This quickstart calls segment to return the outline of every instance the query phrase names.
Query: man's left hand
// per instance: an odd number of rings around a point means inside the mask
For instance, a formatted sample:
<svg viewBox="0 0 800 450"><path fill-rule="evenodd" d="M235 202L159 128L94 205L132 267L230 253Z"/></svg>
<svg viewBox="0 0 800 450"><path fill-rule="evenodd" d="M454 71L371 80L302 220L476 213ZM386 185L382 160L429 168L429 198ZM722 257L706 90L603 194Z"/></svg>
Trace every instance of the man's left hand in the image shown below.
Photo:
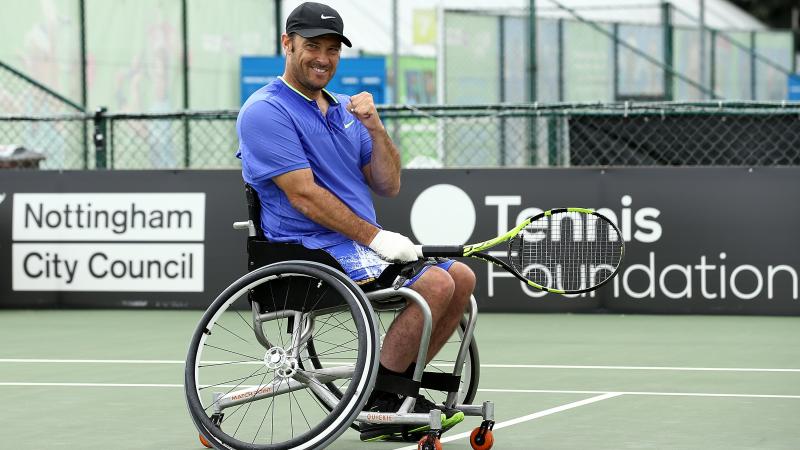
<svg viewBox="0 0 800 450"><path fill-rule="evenodd" d="M351 97L350 102L347 106L347 110L352 114L370 131L376 131L382 127L382 123L377 112L372 94L366 92L362 92Z"/></svg>

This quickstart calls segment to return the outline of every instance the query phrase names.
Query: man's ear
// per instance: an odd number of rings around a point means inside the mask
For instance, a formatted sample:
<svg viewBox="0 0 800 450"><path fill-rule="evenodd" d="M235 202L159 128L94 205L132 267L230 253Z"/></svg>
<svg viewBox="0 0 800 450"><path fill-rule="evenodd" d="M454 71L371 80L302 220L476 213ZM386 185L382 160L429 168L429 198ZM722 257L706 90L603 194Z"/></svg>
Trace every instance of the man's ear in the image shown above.
<svg viewBox="0 0 800 450"><path fill-rule="evenodd" d="M294 50L293 47L293 40L294 42L293 36L285 34L283 34L281 38L282 40L282 45L286 53L290 53L289 52Z"/></svg>

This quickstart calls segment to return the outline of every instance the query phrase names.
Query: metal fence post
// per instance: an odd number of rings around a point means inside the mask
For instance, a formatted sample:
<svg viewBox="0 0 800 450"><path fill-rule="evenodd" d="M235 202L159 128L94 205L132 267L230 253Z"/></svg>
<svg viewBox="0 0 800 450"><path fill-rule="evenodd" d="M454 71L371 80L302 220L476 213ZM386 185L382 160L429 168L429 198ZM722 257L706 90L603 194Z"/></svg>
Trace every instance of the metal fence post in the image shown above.
<svg viewBox="0 0 800 450"><path fill-rule="evenodd" d="M559 162L557 118L554 114L547 118L547 131L548 153L548 166L558 166Z"/></svg>
<svg viewBox="0 0 800 450"><path fill-rule="evenodd" d="M274 15L275 37L275 56L281 56L282 52L282 34L284 29L284 25L282 22L282 0L274 0L273 3L274 9L273 13Z"/></svg>
<svg viewBox="0 0 800 450"><path fill-rule="evenodd" d="M188 35L188 9L187 0L181 0L181 14L182 52L182 69L183 91L183 106L184 112L182 122L183 126L184 154L184 168L189 168L191 161L190 136L190 124L187 118L186 113L189 109L190 102L189 98L190 94L189 78Z"/></svg>
<svg viewBox="0 0 800 450"><path fill-rule="evenodd" d="M664 69L664 99L669 101L673 100L673 77L672 70L674 64L673 57L673 45L672 6L669 2L665 1L662 4L663 45Z"/></svg>
<svg viewBox="0 0 800 450"><path fill-rule="evenodd" d="M751 100L756 100L757 95L756 88L757 67L756 52L756 36L755 31L751 31L749 36L750 46L750 82Z"/></svg>
<svg viewBox="0 0 800 450"><path fill-rule="evenodd" d="M537 57L537 38L536 9L536 4L535 0L529 0L529 50L528 55L529 59L528 63L529 67L529 91L528 100L532 103L537 100L537 80L538 76Z"/></svg>
<svg viewBox="0 0 800 450"><path fill-rule="evenodd" d="M710 32L710 66L709 70L710 74L710 81L709 79L711 94L711 98L714 98L716 95L716 50L717 34L715 29L711 29Z"/></svg>
<svg viewBox="0 0 800 450"><path fill-rule="evenodd" d="M505 51L506 47L505 38L505 17L502 15L498 15L498 33L499 37L498 42L499 50L498 54L499 86L499 90L498 95L500 103L506 103L505 74ZM507 166L506 136L506 122L504 116L499 116L499 161L501 166Z"/></svg>
<svg viewBox="0 0 800 450"><path fill-rule="evenodd" d="M528 92L528 101L534 104L537 100L537 81L538 77L537 58L537 39L536 6L536 0L529 0L529 21L528 25L529 37L528 41L529 45L528 58L529 75ZM533 115L529 120L528 126L529 132L528 137L529 141L528 150L528 163L533 166L537 165L537 156L538 151L537 140L538 131L536 118Z"/></svg>
<svg viewBox="0 0 800 450"><path fill-rule="evenodd" d="M565 74L564 53L564 18L559 18L557 22L557 82L558 87L557 89L558 95L557 99L560 102L565 100L565 79L564 72Z"/></svg>
<svg viewBox="0 0 800 450"><path fill-rule="evenodd" d="M94 126L93 140L95 148L96 169L107 169L107 118L105 114L107 110L105 107L101 107L96 110L93 118Z"/></svg>
<svg viewBox="0 0 800 450"><path fill-rule="evenodd" d="M791 11L791 26L793 42L793 52L792 65L791 70L793 74L798 74L798 62L797 53L800 52L800 7L794 6Z"/></svg>
<svg viewBox="0 0 800 450"><path fill-rule="evenodd" d="M84 111L88 110L87 65L87 55L85 7L85 0L79 0L79 18L80 62L81 92L81 105ZM89 169L89 164L88 155L89 151L88 134L88 125L87 120L83 120L82 124L83 158L83 169Z"/></svg>
<svg viewBox="0 0 800 450"><path fill-rule="evenodd" d="M613 84L612 89L613 95L612 97L614 101L617 101L619 97L619 47L618 43L619 41L619 23L614 22L612 27L613 39L612 61L613 69Z"/></svg>
<svg viewBox="0 0 800 450"><path fill-rule="evenodd" d="M184 168L189 169L191 165L192 160L191 143L191 123L185 111L184 111L182 120L183 128L184 154Z"/></svg>

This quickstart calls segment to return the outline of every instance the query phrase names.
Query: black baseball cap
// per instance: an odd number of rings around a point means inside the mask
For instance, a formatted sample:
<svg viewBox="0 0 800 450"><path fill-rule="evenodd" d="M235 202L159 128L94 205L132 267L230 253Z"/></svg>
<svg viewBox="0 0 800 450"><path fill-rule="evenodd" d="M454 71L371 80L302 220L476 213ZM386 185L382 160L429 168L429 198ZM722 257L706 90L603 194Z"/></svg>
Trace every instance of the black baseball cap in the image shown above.
<svg viewBox="0 0 800 450"><path fill-rule="evenodd" d="M341 17L337 11L326 5L313 2L305 2L296 7L289 15L286 22L286 33L296 33L305 38L310 38L327 34L333 34L338 36L347 47L352 47L351 42L343 34L344 23Z"/></svg>

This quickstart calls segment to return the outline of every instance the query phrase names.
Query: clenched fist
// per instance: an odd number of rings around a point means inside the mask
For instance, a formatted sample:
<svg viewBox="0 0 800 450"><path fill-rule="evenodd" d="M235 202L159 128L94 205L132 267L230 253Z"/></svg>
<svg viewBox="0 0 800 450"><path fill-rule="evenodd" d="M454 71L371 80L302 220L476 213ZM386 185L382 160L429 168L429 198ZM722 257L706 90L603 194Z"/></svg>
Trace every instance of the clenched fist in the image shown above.
<svg viewBox="0 0 800 450"><path fill-rule="evenodd" d="M351 97L350 102L346 107L347 111L354 115L369 131L374 131L379 129L382 127L382 123L378 115L374 102L373 96L367 92L362 92Z"/></svg>

